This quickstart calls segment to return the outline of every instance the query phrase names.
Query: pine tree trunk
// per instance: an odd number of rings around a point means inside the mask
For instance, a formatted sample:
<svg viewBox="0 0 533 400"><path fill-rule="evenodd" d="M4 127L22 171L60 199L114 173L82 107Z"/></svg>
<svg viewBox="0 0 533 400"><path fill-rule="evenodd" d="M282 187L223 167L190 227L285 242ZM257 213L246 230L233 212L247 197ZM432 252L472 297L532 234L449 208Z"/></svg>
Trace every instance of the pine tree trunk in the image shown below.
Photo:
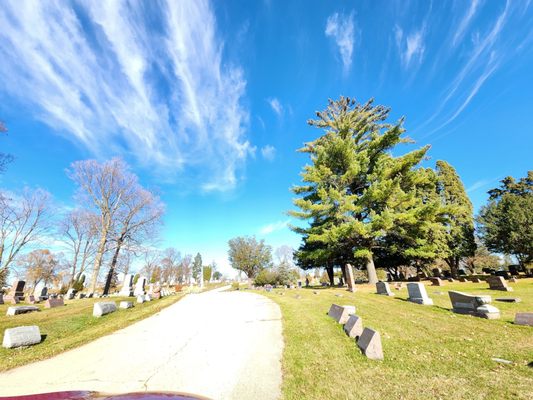
<svg viewBox="0 0 533 400"><path fill-rule="evenodd" d="M366 266L368 278L370 284L374 284L378 282L378 279L375 266L373 261L373 257L374 256L370 255L367 260Z"/></svg>
<svg viewBox="0 0 533 400"><path fill-rule="evenodd" d="M333 266L327 266L326 269L328 276L328 277L330 281L330 286L334 286L334 277Z"/></svg>

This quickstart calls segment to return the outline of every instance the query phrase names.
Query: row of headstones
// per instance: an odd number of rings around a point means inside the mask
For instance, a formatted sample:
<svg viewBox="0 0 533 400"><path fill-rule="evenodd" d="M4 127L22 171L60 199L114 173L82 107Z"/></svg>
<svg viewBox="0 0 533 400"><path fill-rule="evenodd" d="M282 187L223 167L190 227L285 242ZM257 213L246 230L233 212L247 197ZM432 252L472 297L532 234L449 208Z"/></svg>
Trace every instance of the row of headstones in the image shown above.
<svg viewBox="0 0 533 400"><path fill-rule="evenodd" d="M500 318L500 310L490 304L492 300L491 296L485 295L471 295L456 291L450 291L448 292L452 306L452 311L456 313L472 315L478 317L490 319L496 319ZM408 300L415 303L425 305L433 305L433 300L428 296L424 283L413 282L407 283L407 287L409 295ZM533 326L533 313L524 312L515 314L515 323L521 325L528 325ZM377 294L390 296L394 296L387 282L378 282L376 285Z"/></svg>
<svg viewBox="0 0 533 400"><path fill-rule="evenodd" d="M355 306L347 305L341 306L336 304L332 304L329 310L328 315L340 324L342 324L345 332L349 337L355 339L357 345L366 357L373 360L383 360L384 358L380 335L376 330L367 327L363 328L363 323L361 318L355 314L356 311Z"/></svg>
<svg viewBox="0 0 533 400"><path fill-rule="evenodd" d="M3 338L2 346L6 348L12 348L37 344L41 342L41 336L39 327L34 325L35 326L24 326L6 329ZM115 302L98 302L93 305L93 317L99 317L116 311L117 307ZM28 312L39 311L39 308L34 306L22 306L18 307L9 307L7 315L15 315ZM133 302L127 301L121 301L118 308L125 309L133 308ZM63 299L56 299L57 303L54 307L61 305L63 305Z"/></svg>
<svg viewBox="0 0 533 400"><path fill-rule="evenodd" d="M510 291L514 290L508 286L506 281L503 277L499 276L491 275L486 280L489 285L489 289L493 290ZM433 286L443 286L443 281L438 277L434 277L429 279L431 280ZM478 278L475 278L470 281L463 277L459 278L459 282L470 282L479 283L482 281ZM510 278L508 282L514 282L518 281L514 278ZM454 282L454 278L449 278L448 281L450 282Z"/></svg>

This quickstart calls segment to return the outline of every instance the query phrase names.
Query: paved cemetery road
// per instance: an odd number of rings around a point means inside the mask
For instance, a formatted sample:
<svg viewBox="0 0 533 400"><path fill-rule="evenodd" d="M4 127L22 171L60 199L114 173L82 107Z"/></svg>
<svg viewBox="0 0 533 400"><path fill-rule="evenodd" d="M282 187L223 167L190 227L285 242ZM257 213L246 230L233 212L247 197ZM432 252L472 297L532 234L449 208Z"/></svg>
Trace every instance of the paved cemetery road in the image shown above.
<svg viewBox="0 0 533 400"><path fill-rule="evenodd" d="M243 399L266 400L279 398L281 393L281 361L283 343L280 311L277 305L263 296L245 292L224 292L220 289L189 296L149 318L78 348L49 359L11 370L0 374L0 396L29 394L65 390L91 390L113 393L120 393L136 391L176 391L192 393L215 399Z"/></svg>

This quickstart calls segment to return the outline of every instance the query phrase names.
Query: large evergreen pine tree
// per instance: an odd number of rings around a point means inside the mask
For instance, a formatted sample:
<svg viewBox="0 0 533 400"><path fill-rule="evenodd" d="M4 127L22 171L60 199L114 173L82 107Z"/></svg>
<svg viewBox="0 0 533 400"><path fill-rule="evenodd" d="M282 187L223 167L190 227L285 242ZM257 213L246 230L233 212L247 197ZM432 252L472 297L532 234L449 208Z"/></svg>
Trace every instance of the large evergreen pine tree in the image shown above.
<svg viewBox="0 0 533 400"><path fill-rule="evenodd" d="M294 187L293 192L300 196L293 203L301 210L289 212L295 217L306 220L310 223L308 228L295 228L305 239L296 256L308 262L317 261L339 265L341 261L355 260L366 266L370 283L378 282L374 262L374 252L381 247L383 240L393 235L402 239L405 246L400 250L404 256L430 258L436 256L439 248L437 239L442 237L441 226L436 220L439 210L439 203L435 190L432 171L416 168L427 152L429 146L395 157L391 153L397 144L412 142L404 137L403 118L394 124L386 123L390 110L382 106L374 106L372 99L361 106L351 99L342 97L337 101L330 101L326 110L317 114L318 119L307 121L311 125L325 130L325 134L314 141L306 144L300 151L310 154L312 165L305 165L302 175L303 185Z"/></svg>

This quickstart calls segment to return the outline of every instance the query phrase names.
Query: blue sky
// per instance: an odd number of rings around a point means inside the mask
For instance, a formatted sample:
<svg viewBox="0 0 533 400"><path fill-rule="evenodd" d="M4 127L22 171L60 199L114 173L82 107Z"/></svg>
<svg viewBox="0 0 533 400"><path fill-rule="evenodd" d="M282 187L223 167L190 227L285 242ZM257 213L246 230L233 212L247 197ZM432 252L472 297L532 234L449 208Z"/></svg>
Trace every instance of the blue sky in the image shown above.
<svg viewBox="0 0 533 400"><path fill-rule="evenodd" d="M350 96L363 102L373 96L378 103L390 106L393 120L405 115L408 133L419 145L431 144L429 166L439 159L447 160L458 170L477 210L486 201L486 192L506 175L523 176L533 167L533 8L530 1L254 1L46 1L3 1L0 10L0 117L9 128L9 136L0 138L2 149L17 158L0 180L4 189L19 190L25 185L50 190L58 206L72 206L75 187L64 171L75 159L124 157L146 186L158 187L168 207L160 247L174 246L184 253L201 252L206 262L214 260L227 272L227 240L238 235L256 235L276 247L285 244L298 247L299 237L288 230L286 211L292 207L290 187L299 182L299 172L308 159L295 151L321 133L305 123L325 106L329 97Z"/></svg>

